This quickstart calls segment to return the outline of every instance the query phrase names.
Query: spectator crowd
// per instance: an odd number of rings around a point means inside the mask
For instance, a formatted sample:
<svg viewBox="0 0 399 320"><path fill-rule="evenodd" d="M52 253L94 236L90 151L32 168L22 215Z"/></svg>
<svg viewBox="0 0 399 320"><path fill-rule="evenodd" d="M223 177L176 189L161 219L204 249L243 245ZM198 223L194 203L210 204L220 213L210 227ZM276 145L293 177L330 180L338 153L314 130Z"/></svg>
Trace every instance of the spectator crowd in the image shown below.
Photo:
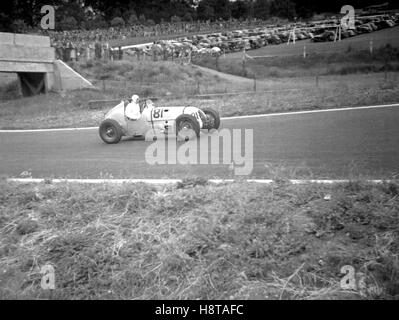
<svg viewBox="0 0 399 320"><path fill-rule="evenodd" d="M292 24L278 24L265 26L266 22L261 20L241 21L232 20L228 21L202 22L195 22L191 23L183 22L166 23L152 26L135 25L120 27L112 27L104 29L59 31L52 31L48 32L56 52L56 58L65 61L87 61L92 59L115 60L123 60L123 52L121 43L129 44L133 42L148 43L145 45L141 45L125 47L125 53L131 56L135 56L138 60L150 55L154 60L174 58L187 58L190 62L192 54L196 56L204 54L219 55L223 52L227 53L236 51L256 49L267 45L284 43L292 38L299 40L310 39L315 42L328 41L335 41L338 37L338 31L339 19L308 23L297 22ZM399 24L399 14L364 17L358 17L355 22L355 29L339 32L339 38L345 38L394 26ZM163 40L170 37L175 40Z"/></svg>
<svg viewBox="0 0 399 320"><path fill-rule="evenodd" d="M114 60L121 59L123 54L121 50L111 50L111 47L117 47L118 42L123 42L123 40L138 38L149 38L148 42L152 42L158 38L156 37L185 35L189 34L200 33L213 32L260 26L265 22L257 19L242 21L232 19L227 21L222 20L213 22L209 21L203 22L174 22L159 24L152 26L135 25L120 27L113 27L101 29L87 30L45 31L51 38L52 45L56 50L56 57L65 61L73 61L95 59L107 59Z"/></svg>

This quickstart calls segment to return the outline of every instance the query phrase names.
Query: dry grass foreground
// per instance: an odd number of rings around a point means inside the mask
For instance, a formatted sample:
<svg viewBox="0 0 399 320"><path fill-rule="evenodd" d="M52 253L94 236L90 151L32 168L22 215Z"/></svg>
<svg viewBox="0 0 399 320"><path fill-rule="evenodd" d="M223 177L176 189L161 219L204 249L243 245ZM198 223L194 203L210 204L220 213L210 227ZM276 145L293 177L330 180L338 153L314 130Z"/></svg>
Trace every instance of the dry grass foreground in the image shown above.
<svg viewBox="0 0 399 320"><path fill-rule="evenodd" d="M114 186L105 184L89 187L82 185L44 183L39 185L0 184L0 299L208 299L399 299L399 185L392 183L370 185L360 182L329 186L311 185L294 186L281 180L274 185L260 185L241 182L223 185L211 185L200 179L190 179L176 186L157 188L143 184ZM340 289L341 269L345 265L354 266L359 288L353 291ZM47 264L54 265L56 289L51 293L40 288L40 268Z"/></svg>

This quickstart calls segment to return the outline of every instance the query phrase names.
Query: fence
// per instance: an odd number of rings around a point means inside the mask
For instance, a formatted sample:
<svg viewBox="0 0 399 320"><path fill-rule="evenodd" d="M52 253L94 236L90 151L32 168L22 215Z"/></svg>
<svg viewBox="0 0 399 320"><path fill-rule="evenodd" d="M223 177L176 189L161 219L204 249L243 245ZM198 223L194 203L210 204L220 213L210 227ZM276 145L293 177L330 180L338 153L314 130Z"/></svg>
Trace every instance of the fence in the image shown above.
<svg viewBox="0 0 399 320"><path fill-rule="evenodd" d="M306 57L310 54L320 53L321 54L337 52L345 52L349 50L367 50L372 54L374 49L382 47L388 44L399 48L399 37L380 37L371 34L371 35L360 39L352 38L345 39L341 41L316 43L308 41L299 41L293 44L286 46L281 45L264 47L262 51L262 55L251 55L250 58L264 58L280 56L288 56L293 55Z"/></svg>
<svg viewBox="0 0 399 320"><path fill-rule="evenodd" d="M191 99L208 100L218 98L230 98L236 96L243 95L276 94L284 92L306 92L310 90L330 89L332 84L339 86L346 86L354 82L350 78L345 80L340 77L332 80L330 77L318 76L312 77L302 77L300 81L291 81L292 85L290 88L290 84L284 84L284 89L277 85L271 86L269 82L254 79L246 86L241 86L240 90L233 90L227 87L222 90L219 88L208 88L205 83L198 82L187 91L182 90L171 94L163 94L154 90L149 92L140 91L140 86L145 87L152 85L165 85L162 83L137 83L135 87L126 86L130 89L126 91L116 91L114 88L123 86L124 81L114 81L102 80L98 83L104 83L106 90L110 90L115 97L120 97L119 99L103 100L93 100L89 101L89 108L94 109L114 106L123 99L128 99L133 93L139 93L140 99L151 99L155 101L160 100L164 101L171 100L186 100ZM380 75L370 75L370 80L382 83L385 81L397 82L397 75L387 73Z"/></svg>
<svg viewBox="0 0 399 320"><path fill-rule="evenodd" d="M130 97L133 94L137 94L141 96L149 96L174 97L178 96L182 97L198 95L203 95L232 94L236 93L239 86L239 92L257 92L257 79L250 80L248 84L242 85L232 86L228 83L222 83L216 86L212 83L198 79L190 81L185 83L162 82L140 82L124 80L123 81L115 80L103 80L93 79L89 80L95 87L105 93L116 94L120 96Z"/></svg>
<svg viewBox="0 0 399 320"><path fill-rule="evenodd" d="M200 81L192 81L184 83L176 83L172 81L158 82L141 82L125 80L102 80L95 79L91 80L91 83L100 90L105 93L116 94L119 96L129 97L133 94L137 94L141 96L158 96L179 95L183 96L197 94L200 92L202 86Z"/></svg>
<svg viewBox="0 0 399 320"><path fill-rule="evenodd" d="M298 57L306 59L316 55L324 55L336 53L363 52L367 52L372 56L377 49L381 48L389 44L393 47L399 48L399 37L377 37L371 35L366 37L366 34L364 38L358 39L354 38L346 39L341 41L333 42L314 43L309 41L299 41L294 44L292 43L288 45L284 44L263 47L255 50L255 52L250 52L244 48L237 52L229 54L222 54L221 56L213 57L209 56L203 60L203 58L193 59L193 63L210 67L220 71L220 63L231 60L230 64L237 63L242 64L242 70L241 75L247 76L247 66L253 61L260 61L273 58Z"/></svg>

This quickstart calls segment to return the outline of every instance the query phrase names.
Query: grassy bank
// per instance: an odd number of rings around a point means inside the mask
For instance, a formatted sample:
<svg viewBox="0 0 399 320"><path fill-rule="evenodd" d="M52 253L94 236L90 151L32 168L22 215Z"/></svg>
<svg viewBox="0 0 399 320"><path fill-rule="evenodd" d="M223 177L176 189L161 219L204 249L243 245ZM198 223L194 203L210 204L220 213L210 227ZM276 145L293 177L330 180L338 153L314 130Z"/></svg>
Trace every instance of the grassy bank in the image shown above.
<svg viewBox="0 0 399 320"><path fill-rule="evenodd" d="M4 101L9 100L21 98L21 94L20 92L18 79L16 74L8 73L4 73L0 72L0 101Z"/></svg>
<svg viewBox="0 0 399 320"><path fill-rule="evenodd" d="M140 62L132 61L128 60L108 62L96 60L92 60L85 62L71 62L70 66L79 73L92 82L102 95L109 95L115 97L130 97L134 93L144 96L153 96L184 95L195 94L199 83L205 83L210 87L214 87L218 88L222 81L218 76L204 73L192 66L166 61L142 61ZM21 96L16 76L0 73L0 103L21 98ZM233 88L234 84L223 80L223 84Z"/></svg>
<svg viewBox="0 0 399 320"><path fill-rule="evenodd" d="M71 66L104 92L122 96L131 96L133 92L143 96L160 96L177 95L181 96L195 94L197 90L198 82L202 83L206 83L213 87L218 87L223 82L219 77L202 72L191 65L177 63L169 61L151 61L149 60L137 62L126 58L126 60L110 62L98 61L90 61L82 63L72 63ZM235 85L230 82L224 82L229 86Z"/></svg>
<svg viewBox="0 0 399 320"><path fill-rule="evenodd" d="M366 75L329 76L314 78L288 78L272 80L257 83L258 90L267 90L264 93L260 92L254 94L217 97L209 97L209 99L188 99L184 102L198 106L211 106L220 112L222 116L233 116L270 113L295 111L306 110L314 110L384 104L387 103L397 103L399 100L399 87L397 81L397 73L391 73L386 81L383 74L379 73ZM168 105L178 104L180 100L171 100L164 102Z"/></svg>
<svg viewBox="0 0 399 320"><path fill-rule="evenodd" d="M112 95L105 94L96 90L79 90L61 94L52 93L32 97L22 98L0 103L0 129L24 129L51 128L83 126L97 125L103 117L105 111L97 110L90 110L88 106L88 101L92 99L111 99Z"/></svg>
<svg viewBox="0 0 399 320"><path fill-rule="evenodd" d="M222 185L208 185L206 181L199 179L160 189L146 185L98 185L90 187L66 184L17 185L1 183L0 230L0 298L57 299L318 299L399 299L399 216L399 186L395 184L369 185L359 182L330 186L311 185L293 186L282 181L269 186L241 183ZM358 278L363 274L365 284L353 291L340 289L341 269L345 264L355 267ZM54 266L56 288L52 294L40 288L40 269L45 263Z"/></svg>
<svg viewBox="0 0 399 320"><path fill-rule="evenodd" d="M170 97L156 101L156 105L192 105L200 107L212 107L219 111L222 116L235 116L289 111L310 110L350 107L399 102L399 95L397 73L389 73L386 81L383 74L356 75L319 77L317 87L315 78L290 78L270 80L257 84L257 93L253 94L218 96L205 99L193 98L182 98L174 99ZM61 95L53 94L39 96L8 101L0 104L0 129L21 129L98 126L104 115L113 105L109 105L93 110L88 107L88 100L119 99L130 97L97 90L78 90ZM243 83L243 90L252 90L252 83ZM270 92L263 93L258 90L265 90Z"/></svg>
<svg viewBox="0 0 399 320"><path fill-rule="evenodd" d="M200 107L207 106L217 109L223 117L230 116L291 111L363 106L376 104L395 103L399 102L398 72L337 75L331 76L270 78L256 81L256 94L215 96L210 98L188 98L199 90L203 94L226 92L231 93L255 91L253 80L219 73L213 74L206 70L200 70L192 66L160 62L153 64L146 62L141 65L135 65L125 61L111 63L100 62L90 65L81 65L75 68L89 78L96 78L98 87L92 90L79 90L58 94L53 93L33 97L16 99L0 102L0 129L25 129L98 126L106 113L113 105L112 103L93 110L89 108L88 101L93 100L126 99L136 92L142 97L161 96L156 105L185 105L189 104ZM105 78L103 85L101 77ZM157 81L157 85L150 82Z"/></svg>
<svg viewBox="0 0 399 320"><path fill-rule="evenodd" d="M343 51L331 53L314 53L310 54L304 59L302 55L260 58L254 59L248 59L244 69L242 60L242 56L233 55L219 58L218 68L217 68L215 58L207 57L193 61L198 65L218 70L222 72L251 78L255 77L259 79L293 77L324 75L340 75L377 72L390 71L399 71L399 48L388 45L377 49L372 54L367 50L352 50L350 46Z"/></svg>

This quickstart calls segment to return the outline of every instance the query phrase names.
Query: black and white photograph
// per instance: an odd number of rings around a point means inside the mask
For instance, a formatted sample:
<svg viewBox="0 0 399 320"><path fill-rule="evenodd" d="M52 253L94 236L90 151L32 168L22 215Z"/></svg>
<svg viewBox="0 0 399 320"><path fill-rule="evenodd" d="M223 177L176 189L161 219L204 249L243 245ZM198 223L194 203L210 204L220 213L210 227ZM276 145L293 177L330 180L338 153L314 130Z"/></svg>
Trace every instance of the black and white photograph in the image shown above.
<svg viewBox="0 0 399 320"><path fill-rule="evenodd" d="M0 2L0 300L103 300L146 301L148 319L214 318L253 319L250 302L272 300L399 300L399 2L391 0L8 0Z"/></svg>

